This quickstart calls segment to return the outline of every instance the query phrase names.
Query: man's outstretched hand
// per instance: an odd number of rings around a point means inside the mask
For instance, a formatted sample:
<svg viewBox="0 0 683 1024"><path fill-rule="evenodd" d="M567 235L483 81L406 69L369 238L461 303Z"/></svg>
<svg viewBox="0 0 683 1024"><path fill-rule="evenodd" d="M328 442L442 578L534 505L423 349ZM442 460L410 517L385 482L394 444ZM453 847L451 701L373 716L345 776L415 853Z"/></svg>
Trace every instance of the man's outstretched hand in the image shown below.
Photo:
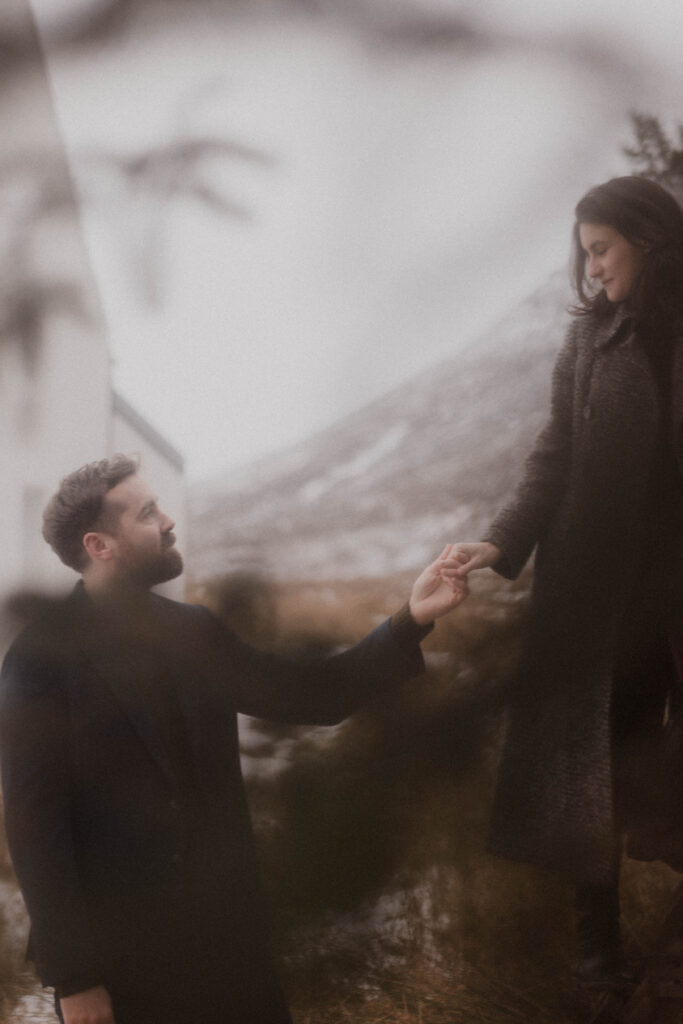
<svg viewBox="0 0 683 1024"><path fill-rule="evenodd" d="M453 609L465 599L469 592L465 579L446 579L441 574L442 564L445 559L452 559L453 544L448 544L440 556L422 572L413 585L409 601L409 606L412 617L420 625L426 625Z"/></svg>

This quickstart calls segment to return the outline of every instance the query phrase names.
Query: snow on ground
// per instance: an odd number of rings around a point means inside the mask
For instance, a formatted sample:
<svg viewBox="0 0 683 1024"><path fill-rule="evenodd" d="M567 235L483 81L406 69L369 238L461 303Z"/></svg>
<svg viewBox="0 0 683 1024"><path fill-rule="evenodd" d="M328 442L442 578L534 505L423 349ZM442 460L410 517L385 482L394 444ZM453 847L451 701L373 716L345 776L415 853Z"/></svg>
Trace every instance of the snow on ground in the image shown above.
<svg viewBox="0 0 683 1024"><path fill-rule="evenodd" d="M36 990L24 995L12 1012L6 1024L56 1024L57 1018L55 1014L52 992L42 989L36 981Z"/></svg>

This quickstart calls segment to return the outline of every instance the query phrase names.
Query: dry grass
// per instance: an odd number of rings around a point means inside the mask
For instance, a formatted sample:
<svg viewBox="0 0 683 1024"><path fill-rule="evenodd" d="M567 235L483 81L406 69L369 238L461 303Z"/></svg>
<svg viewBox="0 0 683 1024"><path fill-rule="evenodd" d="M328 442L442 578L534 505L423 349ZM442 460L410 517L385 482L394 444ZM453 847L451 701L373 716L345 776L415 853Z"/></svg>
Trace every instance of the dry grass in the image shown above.
<svg viewBox="0 0 683 1024"><path fill-rule="evenodd" d="M456 1024L481 1021L490 1024L570 1024L578 1013L569 981L573 939L570 889L562 878L491 858L486 852L486 827L499 741L500 710L509 671L515 661L523 628L526 579L513 586L485 580L466 605L440 623L423 646L428 653L448 652L452 659L431 669L426 678L404 690L394 705L371 708L374 748L365 761L366 785L375 788L375 798L391 801L391 784L383 794L375 777L385 758L394 774L393 787L401 791L405 814L388 824L397 828L398 855L387 863L386 886L404 886L403 919L382 923L381 938L373 943L368 931L350 929L346 936L333 917L313 913L304 944L296 927L281 936L281 950L296 1023L341 1024L352 1019L360 1024ZM403 576L387 582L312 583L281 589L278 605L281 632L332 637L350 643L404 601L411 580ZM636 959L650 952L678 876L664 865L625 862L622 887L623 925L628 952ZM359 733L372 734L372 726L361 718L341 741L342 758L358 757ZM410 894L424 889L424 872L431 872L428 914ZM337 765L334 748L325 752L333 775ZM350 799L362 799L363 784L357 782ZM270 893L276 904L284 895L276 889ZM389 737L382 735L382 720L388 720ZM295 852L306 861L305 845ZM303 868L310 883L310 863Z"/></svg>

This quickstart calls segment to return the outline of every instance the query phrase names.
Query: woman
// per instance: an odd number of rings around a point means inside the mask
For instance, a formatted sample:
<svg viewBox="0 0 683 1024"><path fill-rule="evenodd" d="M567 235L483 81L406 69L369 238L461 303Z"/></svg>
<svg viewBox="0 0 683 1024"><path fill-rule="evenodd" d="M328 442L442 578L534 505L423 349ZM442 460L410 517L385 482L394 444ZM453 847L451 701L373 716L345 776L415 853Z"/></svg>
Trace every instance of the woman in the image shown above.
<svg viewBox="0 0 683 1024"><path fill-rule="evenodd" d="M525 474L511 503L498 514L482 542L455 545L443 573L464 579L470 571L490 566L507 578L515 578L537 546L528 635L512 689L509 722L494 803L491 846L501 856L563 869L576 883L578 957L573 979L579 988L598 989L626 985L631 980L622 955L619 926L618 877L622 835L628 833L629 854L662 859L683 871L683 836L671 828L666 806L676 806L682 778L643 776L644 752L654 750L664 722L674 709L679 695L674 642L683 616L683 210L667 191L643 177L619 177L590 190L576 206L574 279L579 304L554 371L550 417L528 459Z"/></svg>

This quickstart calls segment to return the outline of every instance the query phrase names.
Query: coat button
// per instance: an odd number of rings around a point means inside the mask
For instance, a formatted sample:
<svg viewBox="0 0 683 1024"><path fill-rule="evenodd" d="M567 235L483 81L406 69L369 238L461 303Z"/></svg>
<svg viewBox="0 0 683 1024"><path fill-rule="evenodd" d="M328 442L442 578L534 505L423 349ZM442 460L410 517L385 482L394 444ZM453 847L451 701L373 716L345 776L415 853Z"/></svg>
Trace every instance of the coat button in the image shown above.
<svg viewBox="0 0 683 1024"><path fill-rule="evenodd" d="M171 859L172 863L175 867L180 867L183 862L183 856L179 853L173 854Z"/></svg>
<svg viewBox="0 0 683 1024"><path fill-rule="evenodd" d="M169 806L171 810L177 811L179 808L179 804L177 800L172 798L169 802Z"/></svg>
<svg viewBox="0 0 683 1024"><path fill-rule="evenodd" d="M586 420L590 419L591 415L591 409L590 405L586 404L583 408L582 413L584 419Z"/></svg>

